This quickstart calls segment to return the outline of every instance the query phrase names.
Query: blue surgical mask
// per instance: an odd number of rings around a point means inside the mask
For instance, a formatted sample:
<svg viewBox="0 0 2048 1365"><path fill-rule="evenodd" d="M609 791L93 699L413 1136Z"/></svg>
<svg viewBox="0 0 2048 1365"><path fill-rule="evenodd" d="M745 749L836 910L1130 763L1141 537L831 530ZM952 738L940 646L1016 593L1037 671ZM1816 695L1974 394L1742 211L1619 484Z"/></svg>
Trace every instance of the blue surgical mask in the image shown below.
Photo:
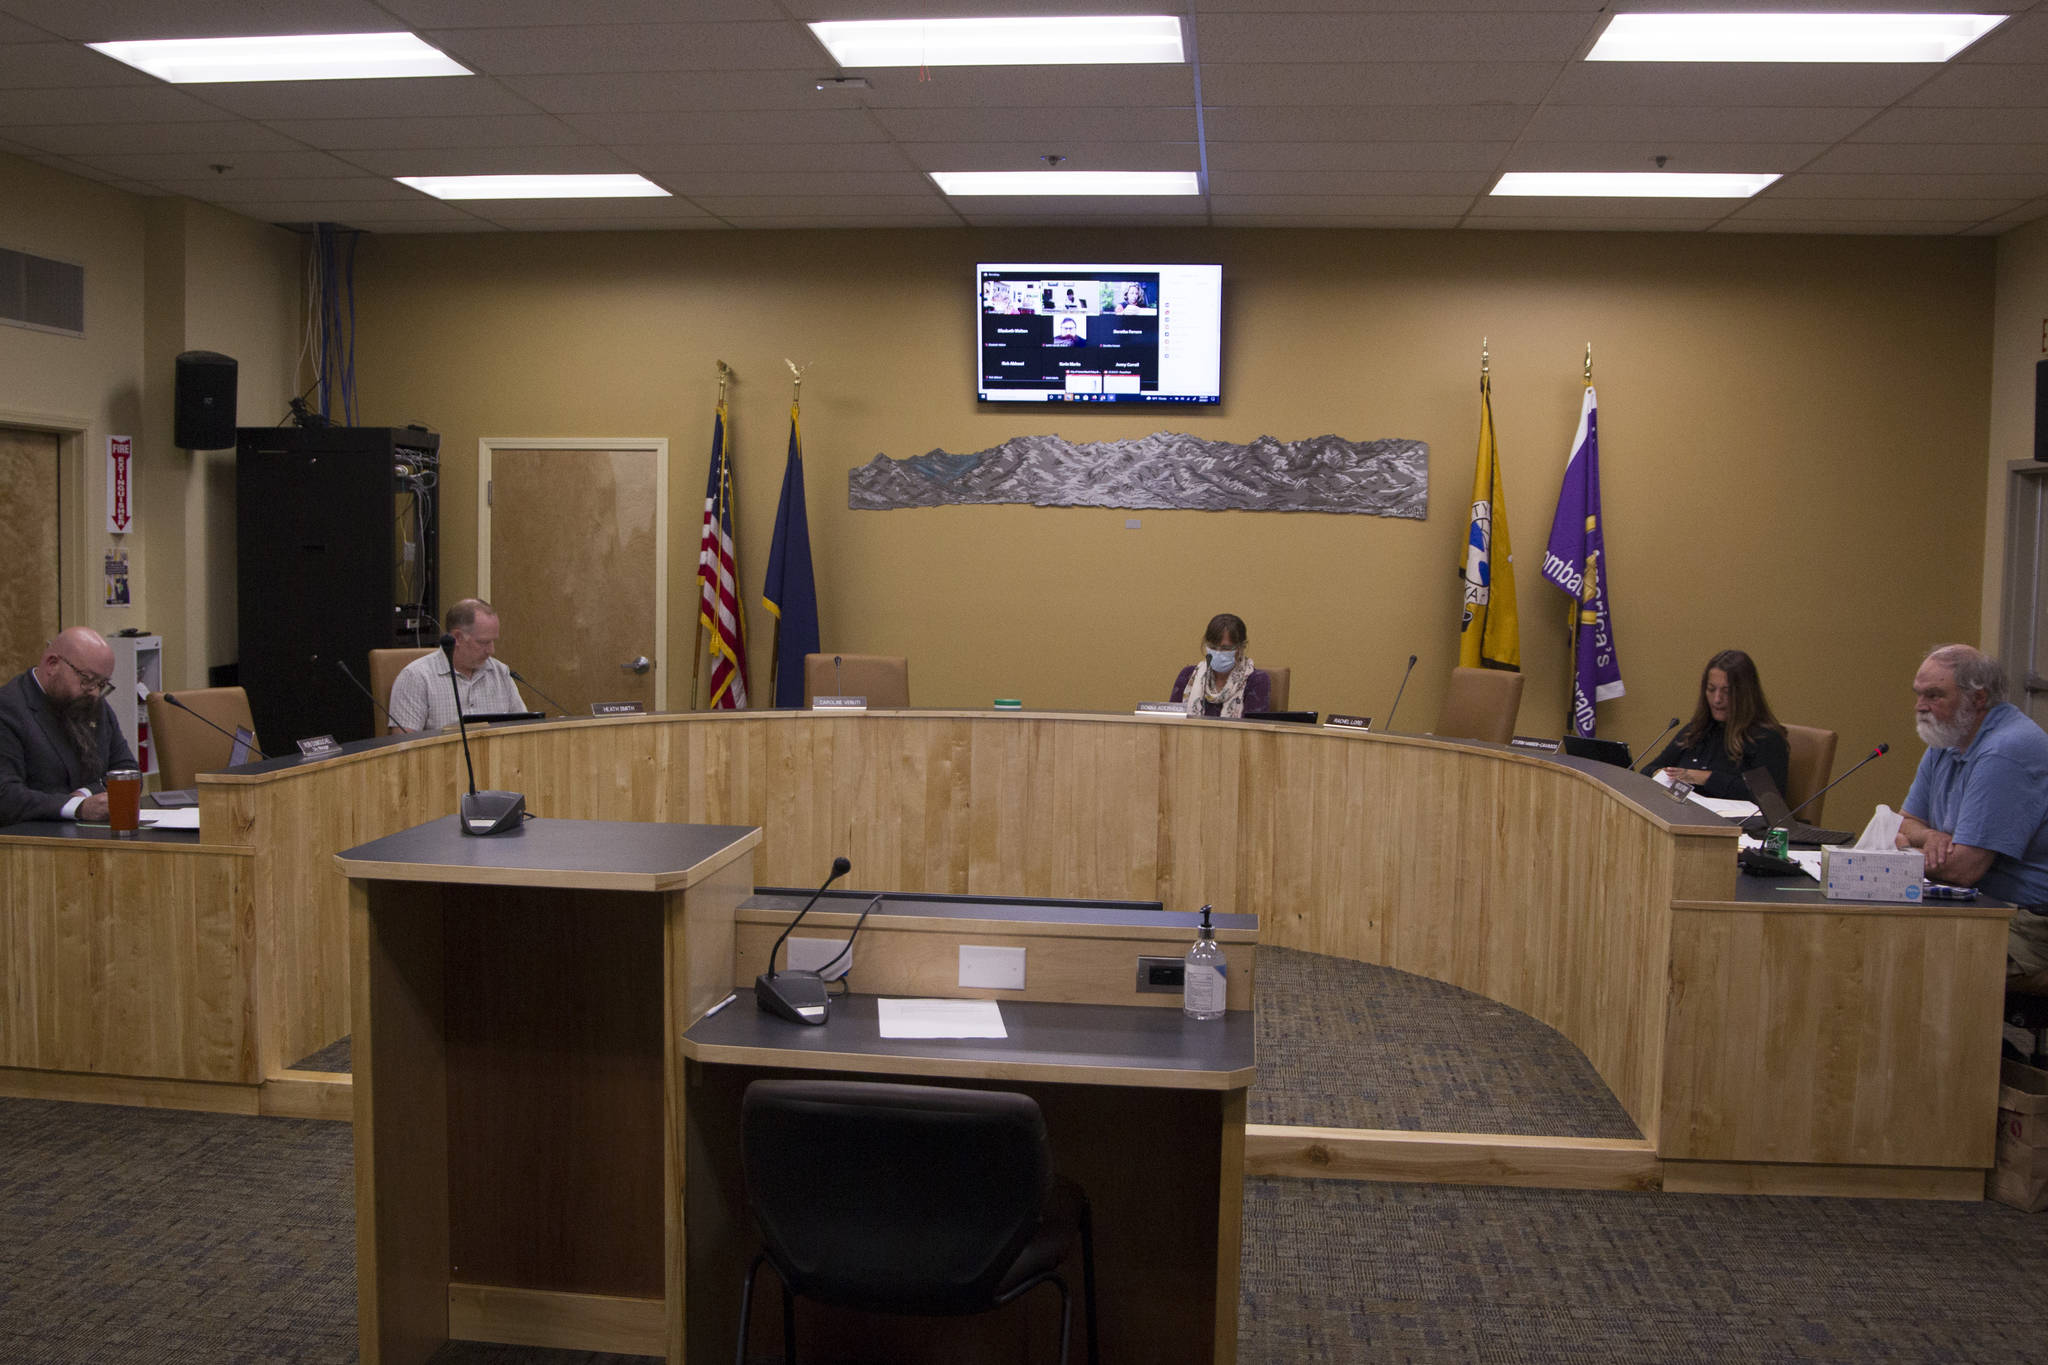
<svg viewBox="0 0 2048 1365"><path fill-rule="evenodd" d="M1219 674L1228 672L1236 665L1237 651L1208 648L1207 653L1211 669Z"/></svg>

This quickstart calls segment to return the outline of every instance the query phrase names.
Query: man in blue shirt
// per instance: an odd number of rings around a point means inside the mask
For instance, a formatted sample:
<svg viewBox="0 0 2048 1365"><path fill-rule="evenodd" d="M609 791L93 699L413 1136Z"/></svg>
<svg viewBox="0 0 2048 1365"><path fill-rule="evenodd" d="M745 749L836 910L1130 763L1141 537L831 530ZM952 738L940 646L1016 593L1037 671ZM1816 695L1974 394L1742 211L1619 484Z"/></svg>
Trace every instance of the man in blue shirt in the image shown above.
<svg viewBox="0 0 2048 1365"><path fill-rule="evenodd" d="M1922 849L1931 880L1974 887L2023 907L2013 917L2008 940L2008 972L2020 976L2048 970L2048 733L2005 700L2004 674L1996 661L1968 645L1948 645L1932 652L1914 678L1916 729L1927 748L1905 801L1898 847Z"/></svg>

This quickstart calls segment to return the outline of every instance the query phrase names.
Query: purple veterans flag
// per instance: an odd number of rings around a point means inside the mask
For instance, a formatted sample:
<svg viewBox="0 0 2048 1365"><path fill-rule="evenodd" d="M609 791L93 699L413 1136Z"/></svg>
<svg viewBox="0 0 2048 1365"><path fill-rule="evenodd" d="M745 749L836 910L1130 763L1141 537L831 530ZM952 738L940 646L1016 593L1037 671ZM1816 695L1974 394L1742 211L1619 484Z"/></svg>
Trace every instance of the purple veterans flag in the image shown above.
<svg viewBox="0 0 2048 1365"><path fill-rule="evenodd" d="M1596 733L1595 704L1624 695L1611 621L1610 584L1604 548L1598 458L1596 393L1590 384L1585 388L1581 417L1565 474L1541 570L1543 578L1575 599L1572 621L1575 643L1575 671L1572 700L1572 721L1576 734L1588 738Z"/></svg>

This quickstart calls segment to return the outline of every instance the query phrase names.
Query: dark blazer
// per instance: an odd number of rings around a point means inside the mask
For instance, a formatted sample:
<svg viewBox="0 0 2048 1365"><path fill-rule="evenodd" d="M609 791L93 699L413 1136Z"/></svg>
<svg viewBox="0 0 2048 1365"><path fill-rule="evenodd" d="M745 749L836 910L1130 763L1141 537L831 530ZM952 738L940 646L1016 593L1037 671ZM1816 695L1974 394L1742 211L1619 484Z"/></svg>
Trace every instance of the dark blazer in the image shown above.
<svg viewBox="0 0 2048 1365"><path fill-rule="evenodd" d="M1752 768L1765 768L1781 795L1788 790L1789 744L1783 731L1760 726L1751 736L1739 760L1731 760L1727 754L1722 724L1711 721L1701 738L1689 745L1682 743L1683 732L1649 763L1641 766L1641 771L1653 773L1664 767L1707 770L1710 775L1697 789L1705 796L1749 801L1751 795L1742 774Z"/></svg>
<svg viewBox="0 0 2048 1365"><path fill-rule="evenodd" d="M105 771L136 765L112 709L102 700L97 765L90 770L66 733L61 720L29 671L0 686L0 826L31 820L57 820L70 795L81 788L102 791Z"/></svg>

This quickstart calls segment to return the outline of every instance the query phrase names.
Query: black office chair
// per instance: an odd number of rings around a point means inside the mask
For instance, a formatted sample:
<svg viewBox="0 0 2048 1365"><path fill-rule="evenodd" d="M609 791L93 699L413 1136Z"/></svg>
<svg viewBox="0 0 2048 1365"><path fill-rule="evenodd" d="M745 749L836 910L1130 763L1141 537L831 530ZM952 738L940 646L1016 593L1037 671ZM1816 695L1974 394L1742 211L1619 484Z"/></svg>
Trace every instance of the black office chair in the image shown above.
<svg viewBox="0 0 2048 1365"><path fill-rule="evenodd" d="M1086 1196L1076 1185L1055 1176L1043 1117L1035 1100L1017 1093L831 1080L761 1080L748 1085L742 1104L742 1156L746 1187L763 1245L746 1272L740 1308L738 1365L748 1365L748 1321L755 1278L765 1259L782 1279L784 1360L795 1365L794 1296L860 1310L918 1316L960 1316L990 1311L1049 1281L1059 1289L1062 1307L1060 1361L1068 1359L1072 1299L1058 1272L1077 1236L1081 1246L1089 1363L1098 1361L1091 1217Z"/></svg>

